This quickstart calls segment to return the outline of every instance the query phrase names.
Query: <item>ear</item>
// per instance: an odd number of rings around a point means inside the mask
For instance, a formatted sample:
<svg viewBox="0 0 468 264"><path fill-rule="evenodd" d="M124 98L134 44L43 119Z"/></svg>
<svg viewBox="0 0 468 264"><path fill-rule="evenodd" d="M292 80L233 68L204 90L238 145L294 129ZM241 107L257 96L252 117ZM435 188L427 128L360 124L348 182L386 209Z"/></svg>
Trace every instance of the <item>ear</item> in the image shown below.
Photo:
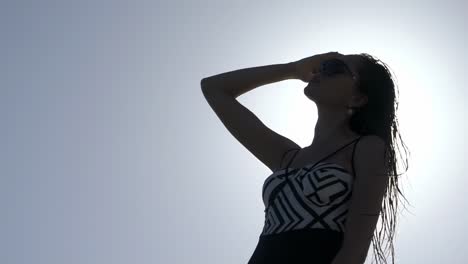
<svg viewBox="0 0 468 264"><path fill-rule="evenodd" d="M353 105L356 107L361 107L367 104L368 100L368 97L365 95L353 95L352 98Z"/></svg>
<svg viewBox="0 0 468 264"><path fill-rule="evenodd" d="M359 101L359 106L361 106L361 107L367 104L368 101L368 97L365 95L361 95Z"/></svg>

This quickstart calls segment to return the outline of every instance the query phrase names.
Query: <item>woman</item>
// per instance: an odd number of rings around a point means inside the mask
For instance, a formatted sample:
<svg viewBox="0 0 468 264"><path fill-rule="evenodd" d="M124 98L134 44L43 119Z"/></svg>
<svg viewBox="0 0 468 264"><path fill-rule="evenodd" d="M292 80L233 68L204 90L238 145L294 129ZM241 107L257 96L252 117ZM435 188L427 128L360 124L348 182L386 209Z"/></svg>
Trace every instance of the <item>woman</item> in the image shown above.
<svg viewBox="0 0 468 264"><path fill-rule="evenodd" d="M273 263L355 264L364 262L381 211L385 212L387 201L381 206L386 194L396 188L399 193L392 133L397 131L394 105L395 99L394 83L386 66L366 53L355 55L343 55L336 51L312 56L293 62L248 68L220 74L201 80L202 90L206 100L231 134L273 172L263 183L262 196L265 206L265 223L257 245L248 264ZM307 83L303 93L318 106L318 118L312 143L302 149L298 144L268 128L250 111L236 100L237 97L259 86L288 79L299 79ZM392 238L394 226L390 226L390 240L393 262L394 256ZM379 244L379 250L376 254L386 263ZM392 197L388 197L392 209Z"/></svg>

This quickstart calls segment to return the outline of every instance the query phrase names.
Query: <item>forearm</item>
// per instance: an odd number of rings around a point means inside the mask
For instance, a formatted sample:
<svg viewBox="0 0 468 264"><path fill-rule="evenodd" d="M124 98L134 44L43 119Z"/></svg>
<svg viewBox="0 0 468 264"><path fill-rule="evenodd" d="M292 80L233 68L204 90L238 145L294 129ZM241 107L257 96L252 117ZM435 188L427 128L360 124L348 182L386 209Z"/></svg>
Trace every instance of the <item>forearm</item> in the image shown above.
<svg viewBox="0 0 468 264"><path fill-rule="evenodd" d="M201 86L205 89L219 89L235 97L237 97L257 87L272 83L295 78L295 71L293 63L284 63L282 64L275 64L241 69L224 73L223 73L202 79Z"/></svg>

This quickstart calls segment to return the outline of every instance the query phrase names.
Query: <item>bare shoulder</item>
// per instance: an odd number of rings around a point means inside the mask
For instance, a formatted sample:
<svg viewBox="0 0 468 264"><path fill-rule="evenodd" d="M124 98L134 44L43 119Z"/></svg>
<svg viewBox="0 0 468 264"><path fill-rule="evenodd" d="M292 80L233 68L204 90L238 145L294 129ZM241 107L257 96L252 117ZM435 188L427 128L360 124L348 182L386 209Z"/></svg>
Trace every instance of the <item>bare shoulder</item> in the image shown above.
<svg viewBox="0 0 468 264"><path fill-rule="evenodd" d="M382 148L382 149L385 148L385 141L380 137L376 135L366 135L361 138L359 144L366 149L371 148L377 149Z"/></svg>
<svg viewBox="0 0 468 264"><path fill-rule="evenodd" d="M386 146L385 142L381 137L374 135L368 135L361 138L359 143L356 148L356 156L355 158L357 171L361 174L368 175L383 174L385 170L386 158L385 156L386 152Z"/></svg>

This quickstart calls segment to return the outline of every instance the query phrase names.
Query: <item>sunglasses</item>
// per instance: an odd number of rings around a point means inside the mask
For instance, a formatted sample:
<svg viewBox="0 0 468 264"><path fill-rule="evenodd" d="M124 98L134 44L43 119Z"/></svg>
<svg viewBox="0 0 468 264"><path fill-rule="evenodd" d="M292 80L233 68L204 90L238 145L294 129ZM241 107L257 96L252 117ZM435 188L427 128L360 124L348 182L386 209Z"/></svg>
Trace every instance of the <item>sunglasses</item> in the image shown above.
<svg viewBox="0 0 468 264"><path fill-rule="evenodd" d="M350 74L354 80L356 78L344 61L334 58L335 59L331 59L323 61L320 65L320 72L324 75L330 77L332 77L336 75L345 74Z"/></svg>

